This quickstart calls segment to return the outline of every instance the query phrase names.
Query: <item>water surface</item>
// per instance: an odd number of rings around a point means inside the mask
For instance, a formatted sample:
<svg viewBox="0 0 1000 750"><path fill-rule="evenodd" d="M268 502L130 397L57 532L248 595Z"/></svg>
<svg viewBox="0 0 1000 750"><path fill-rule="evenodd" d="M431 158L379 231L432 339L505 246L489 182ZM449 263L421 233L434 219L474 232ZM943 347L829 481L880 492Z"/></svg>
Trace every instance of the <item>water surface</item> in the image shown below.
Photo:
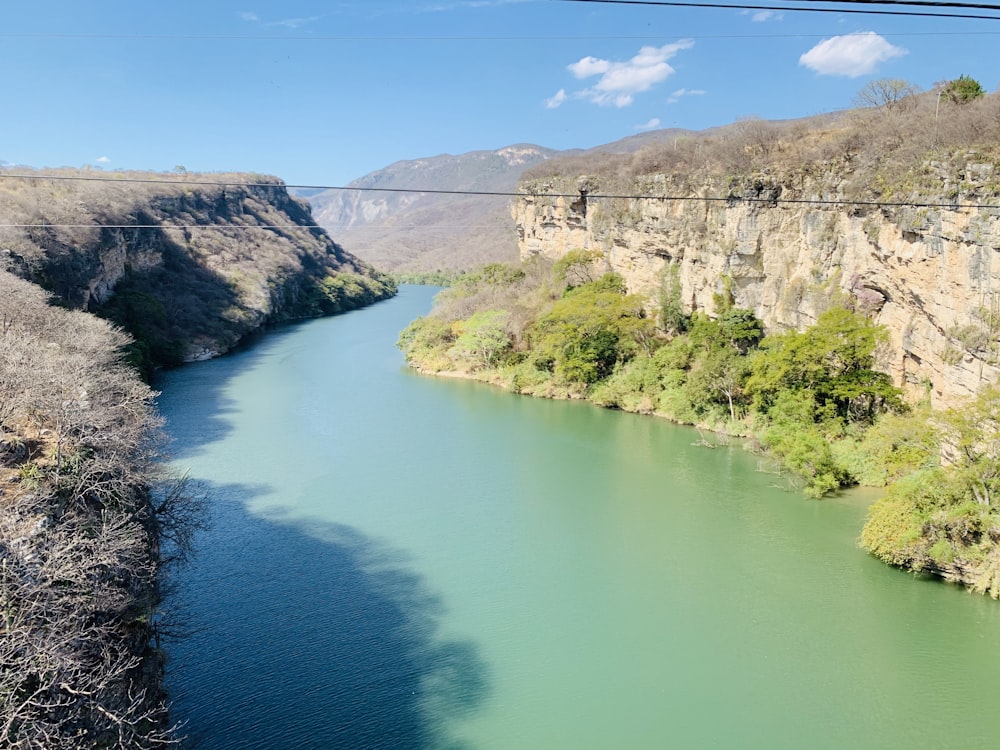
<svg viewBox="0 0 1000 750"><path fill-rule="evenodd" d="M173 627L189 634L170 646L169 679L177 716L203 748L462 748L466 750L716 748L991 748L999 746L996 712L1000 699L1000 604L890 569L855 546L866 504L859 495L815 502L790 491L740 447L696 447L697 433L664 422L575 403L519 398L476 383L423 377L406 370L392 342L408 321L429 309L432 289L405 286L398 298L361 311L282 329L247 351L169 373L158 386L178 462L210 492L213 527L198 538L199 557L178 576Z"/></svg>

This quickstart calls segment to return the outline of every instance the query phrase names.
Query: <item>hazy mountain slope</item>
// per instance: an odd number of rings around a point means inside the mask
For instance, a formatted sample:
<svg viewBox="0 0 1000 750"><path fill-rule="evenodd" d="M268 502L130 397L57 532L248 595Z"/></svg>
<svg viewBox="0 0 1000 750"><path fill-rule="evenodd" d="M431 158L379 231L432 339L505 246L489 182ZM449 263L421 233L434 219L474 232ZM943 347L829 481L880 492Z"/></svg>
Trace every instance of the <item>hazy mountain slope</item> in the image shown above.
<svg viewBox="0 0 1000 750"><path fill-rule="evenodd" d="M380 192L329 190L309 197L316 220L350 251L381 269L404 271L457 270L496 260L516 260L517 247L509 212L510 199L505 196L464 196L401 192ZM513 192L523 171L555 155L556 151L529 144L520 144L491 151L479 151L398 162L352 182L350 186L399 190L418 189L500 192Z"/></svg>
<svg viewBox="0 0 1000 750"><path fill-rule="evenodd" d="M351 252L382 270L411 272L466 269L487 262L517 260L517 238L510 213L511 198L504 196L475 196L330 190L307 196L317 221ZM352 182L350 186L396 190L419 189L514 192L523 173L558 156L636 152L652 143L661 143L685 135L688 131L672 129L641 133L587 150L558 151L529 144L520 144L490 151L479 151L398 162Z"/></svg>

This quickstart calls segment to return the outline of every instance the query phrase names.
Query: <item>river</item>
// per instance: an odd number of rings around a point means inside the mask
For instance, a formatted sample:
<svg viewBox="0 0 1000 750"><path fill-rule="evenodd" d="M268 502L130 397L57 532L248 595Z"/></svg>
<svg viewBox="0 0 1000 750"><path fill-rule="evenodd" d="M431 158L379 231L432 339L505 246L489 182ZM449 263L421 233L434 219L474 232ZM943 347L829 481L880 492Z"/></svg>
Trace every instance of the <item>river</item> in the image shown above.
<svg viewBox="0 0 1000 750"><path fill-rule="evenodd" d="M477 383L420 376L406 369L393 344L400 329L430 308L432 289L404 286L397 298L357 312L280 329L244 351L165 374L158 386L176 461L207 494L211 527L196 538L198 554L175 578L168 612L168 689L192 747L210 749L581 750L691 748L994 748L1000 746L1000 603L884 566L856 547L868 494L812 501L789 489L740 446L700 447L698 433L656 419L602 410L587 404L517 397Z"/></svg>

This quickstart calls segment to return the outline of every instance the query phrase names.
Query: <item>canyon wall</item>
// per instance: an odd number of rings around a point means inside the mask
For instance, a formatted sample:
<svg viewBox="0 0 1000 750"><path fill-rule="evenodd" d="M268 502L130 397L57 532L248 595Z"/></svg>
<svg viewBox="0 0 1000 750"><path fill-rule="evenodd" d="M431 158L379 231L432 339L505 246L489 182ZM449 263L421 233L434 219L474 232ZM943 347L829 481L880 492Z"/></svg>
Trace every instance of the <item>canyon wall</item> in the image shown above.
<svg viewBox="0 0 1000 750"><path fill-rule="evenodd" d="M932 195L878 205L845 198L836 176L777 176L765 173L738 178L708 180L694 190L689 180L659 174L637 178L628 195L665 197L602 197L599 177L555 178L521 184L522 195L512 207L522 260L540 255L553 260L576 248L603 252L602 265L624 276L630 291L647 295L655 306L669 266L674 266L686 310L713 313L713 297L729 286L736 306L752 309L771 331L805 328L832 304L847 304L864 311L889 330L889 343L880 354L880 366L913 397L928 397L936 408L957 403L1000 375L1000 204L995 193L995 166L969 159L960 166L929 164L925 170L937 185ZM576 197L545 197L557 193Z"/></svg>
<svg viewBox="0 0 1000 750"><path fill-rule="evenodd" d="M390 281L344 249L314 223L308 203L291 196L278 178L252 174L172 174L124 173L111 175L77 170L17 170L23 177L0 172L0 266L47 289L65 306L99 314L122 326L138 340L140 358L153 367L212 357L227 351L265 324L348 310L390 295L396 290Z"/></svg>

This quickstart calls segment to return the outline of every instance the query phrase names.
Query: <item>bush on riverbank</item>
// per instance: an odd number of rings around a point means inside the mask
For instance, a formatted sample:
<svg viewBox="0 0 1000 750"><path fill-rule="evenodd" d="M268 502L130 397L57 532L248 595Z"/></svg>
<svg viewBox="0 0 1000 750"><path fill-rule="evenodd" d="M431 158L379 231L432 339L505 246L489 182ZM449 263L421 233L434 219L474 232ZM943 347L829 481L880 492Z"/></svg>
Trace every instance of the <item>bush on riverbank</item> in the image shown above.
<svg viewBox="0 0 1000 750"><path fill-rule="evenodd" d="M796 476L805 493L816 498L853 483L889 487L884 498L873 505L860 544L887 563L942 576L1000 599L1000 388L987 389L974 404L945 413L932 413L927 406L907 407L885 374L875 370L875 353L886 333L857 312L834 306L807 329L766 335L751 311L735 308L724 294L716 301L717 317L681 313L667 271L659 309L651 314L649 302L627 294L619 276L594 272L601 258L578 251L554 267L537 260L519 267L494 265L470 274L440 296L431 314L410 324L398 340L410 363L423 370L459 372L522 394L560 398L584 398L603 406L665 417L676 421L748 438Z"/></svg>
<svg viewBox="0 0 1000 750"><path fill-rule="evenodd" d="M931 417L934 452L944 458L945 466L931 466L903 478L891 486L886 495L872 506L861 539L863 545L885 562L920 572L927 572L969 585L974 590L1000 599L1000 388L993 386L983 391L973 403Z"/></svg>
<svg viewBox="0 0 1000 750"><path fill-rule="evenodd" d="M648 313L648 301L627 292L620 276L594 272L601 259L583 251L572 253L551 268L539 260L520 267L495 264L467 276L440 296L432 314L415 322L402 333L399 344L412 364L427 371L457 371L529 395L586 398L602 406L665 416L673 420L738 435L752 436L791 471L803 478L805 492L816 497L856 481L853 452L833 450L838 441L855 440L882 414L904 409L898 392L874 366L874 352L885 334L858 313L833 307L805 332L789 332L765 337L762 325L749 310L734 308L728 299L720 298L717 319L698 313L680 320L665 293L660 316Z"/></svg>

